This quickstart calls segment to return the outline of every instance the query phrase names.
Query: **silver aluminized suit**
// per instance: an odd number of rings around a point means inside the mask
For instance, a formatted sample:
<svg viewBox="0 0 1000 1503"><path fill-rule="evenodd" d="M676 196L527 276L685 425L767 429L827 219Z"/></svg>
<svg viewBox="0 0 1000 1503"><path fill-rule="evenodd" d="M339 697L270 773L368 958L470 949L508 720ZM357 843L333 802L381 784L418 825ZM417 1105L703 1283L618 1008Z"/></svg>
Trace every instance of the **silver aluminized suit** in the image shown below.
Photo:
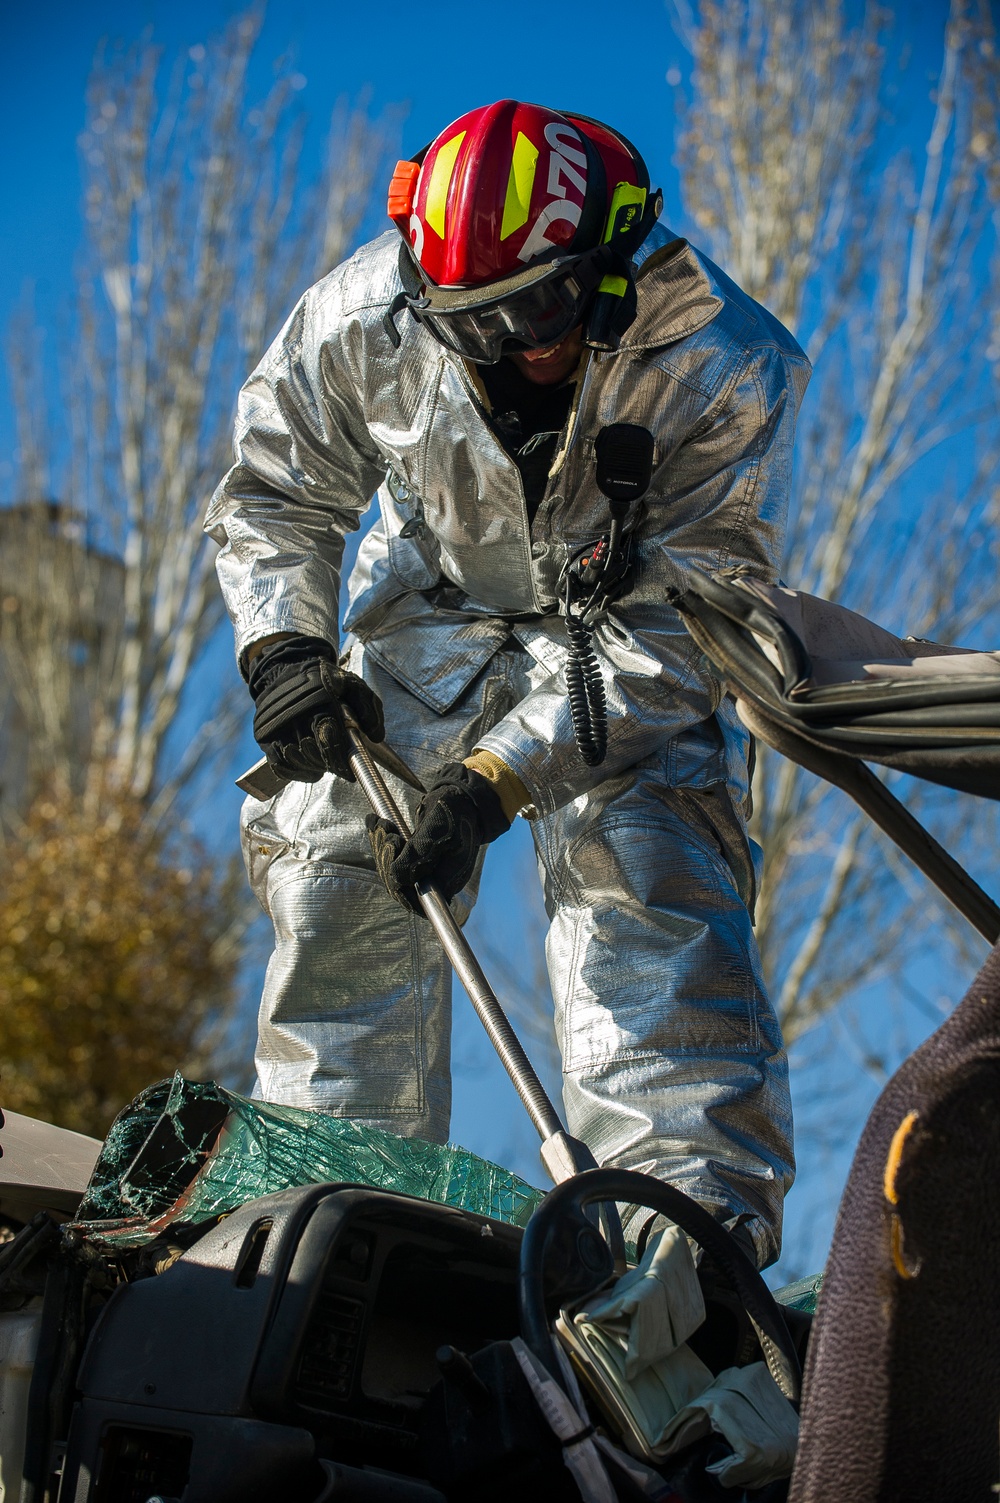
<svg viewBox="0 0 1000 1503"><path fill-rule="evenodd" d="M399 287L395 231L367 245L306 293L240 395L235 464L215 492L206 525L222 546L217 569L241 653L257 639L287 630L337 642L342 544L377 489L382 516L364 540L349 586L350 663L384 698L389 741L421 772L484 747L513 769L534 799L533 830L551 926L547 944L569 1126L602 1161L648 1171L679 1184L722 1218L741 1218L763 1263L775 1256L792 1162L787 1066L746 910L755 878L741 811L747 794L747 738L718 682L664 598L688 568L743 567L774 582L783 545L795 414L810 367L788 332L691 247L655 228L638 257L638 315L617 353L588 357L543 499L529 529L519 472L489 428L473 372L405 312L397 321L402 347L394 349L383 318ZM275 926L276 946L265 981L257 1059L259 1089L266 1098L370 1120L398 1132L443 1140L449 1125L449 972L429 926L390 900L374 871L357 787L327 775L319 784L292 783L272 802L246 801L243 845L253 887ZM613 606L594 634L608 699L608 756L589 769L576 748L565 687L566 633L557 608L566 559L608 528L608 506L594 482L594 442L601 427L620 421L647 426L656 440L653 482L631 518L637 571L633 591ZM475 882L456 905L472 906Z"/></svg>

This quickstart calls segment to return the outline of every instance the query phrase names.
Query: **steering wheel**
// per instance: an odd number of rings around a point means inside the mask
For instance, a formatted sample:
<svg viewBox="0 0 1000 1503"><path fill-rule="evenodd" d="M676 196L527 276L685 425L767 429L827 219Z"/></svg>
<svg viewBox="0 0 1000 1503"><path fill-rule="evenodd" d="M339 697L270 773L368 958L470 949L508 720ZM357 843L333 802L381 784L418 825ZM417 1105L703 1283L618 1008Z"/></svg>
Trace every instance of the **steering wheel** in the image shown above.
<svg viewBox="0 0 1000 1503"><path fill-rule="evenodd" d="M577 1175L552 1189L530 1219L521 1246L518 1292L522 1339L561 1386L560 1369L545 1309L544 1288L545 1259L553 1232L564 1217L580 1217L586 1207L597 1202L616 1201L642 1206L668 1217L711 1257L740 1300L758 1338L769 1372L783 1395L797 1406L801 1390L801 1369L796 1349L778 1306L759 1273L728 1230L695 1201L675 1187L638 1172L612 1168L596 1168Z"/></svg>

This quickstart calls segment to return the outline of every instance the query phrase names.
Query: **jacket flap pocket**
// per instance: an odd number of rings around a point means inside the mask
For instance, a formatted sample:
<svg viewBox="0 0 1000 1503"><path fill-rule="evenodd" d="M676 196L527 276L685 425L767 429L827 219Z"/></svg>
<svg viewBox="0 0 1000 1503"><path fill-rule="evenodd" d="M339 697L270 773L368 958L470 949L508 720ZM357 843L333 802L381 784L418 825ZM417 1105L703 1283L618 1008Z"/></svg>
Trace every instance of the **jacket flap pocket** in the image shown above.
<svg viewBox="0 0 1000 1503"><path fill-rule="evenodd" d="M509 625L503 620L435 609L423 595L407 595L390 608L371 637L365 636L365 648L379 665L423 703L440 715L447 713L510 636Z"/></svg>

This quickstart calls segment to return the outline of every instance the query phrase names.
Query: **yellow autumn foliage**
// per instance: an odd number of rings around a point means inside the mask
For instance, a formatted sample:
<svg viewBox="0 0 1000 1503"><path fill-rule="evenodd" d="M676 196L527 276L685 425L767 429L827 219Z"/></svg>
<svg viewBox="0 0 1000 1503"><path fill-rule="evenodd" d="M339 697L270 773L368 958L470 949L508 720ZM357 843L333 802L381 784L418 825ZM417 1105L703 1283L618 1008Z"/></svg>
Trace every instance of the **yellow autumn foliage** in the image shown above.
<svg viewBox="0 0 1000 1503"><path fill-rule="evenodd" d="M0 1106L103 1138L116 1112L143 1087L180 1067L196 1071L233 1005L235 984L232 946L227 943L238 899L233 886L195 844L147 832L142 803L119 792L85 802L51 788L35 798L16 830L5 834L0 852Z"/></svg>

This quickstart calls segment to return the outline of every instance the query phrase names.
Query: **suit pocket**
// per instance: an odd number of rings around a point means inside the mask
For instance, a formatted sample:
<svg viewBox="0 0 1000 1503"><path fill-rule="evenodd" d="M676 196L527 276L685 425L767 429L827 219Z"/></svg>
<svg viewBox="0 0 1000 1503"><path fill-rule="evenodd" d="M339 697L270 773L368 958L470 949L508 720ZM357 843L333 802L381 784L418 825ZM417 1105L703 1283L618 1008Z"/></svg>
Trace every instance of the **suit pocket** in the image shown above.
<svg viewBox="0 0 1000 1503"><path fill-rule="evenodd" d="M290 849L290 841L278 831L272 817L274 799L263 803L250 797L244 807L244 816L241 821L241 850L251 889L265 913L270 913L267 895L268 876L274 863Z"/></svg>
<svg viewBox="0 0 1000 1503"><path fill-rule="evenodd" d="M377 629L364 639L366 650L387 673L436 714L447 714L510 636L510 626L501 619L436 608L424 595L411 594L394 603L380 620Z"/></svg>

